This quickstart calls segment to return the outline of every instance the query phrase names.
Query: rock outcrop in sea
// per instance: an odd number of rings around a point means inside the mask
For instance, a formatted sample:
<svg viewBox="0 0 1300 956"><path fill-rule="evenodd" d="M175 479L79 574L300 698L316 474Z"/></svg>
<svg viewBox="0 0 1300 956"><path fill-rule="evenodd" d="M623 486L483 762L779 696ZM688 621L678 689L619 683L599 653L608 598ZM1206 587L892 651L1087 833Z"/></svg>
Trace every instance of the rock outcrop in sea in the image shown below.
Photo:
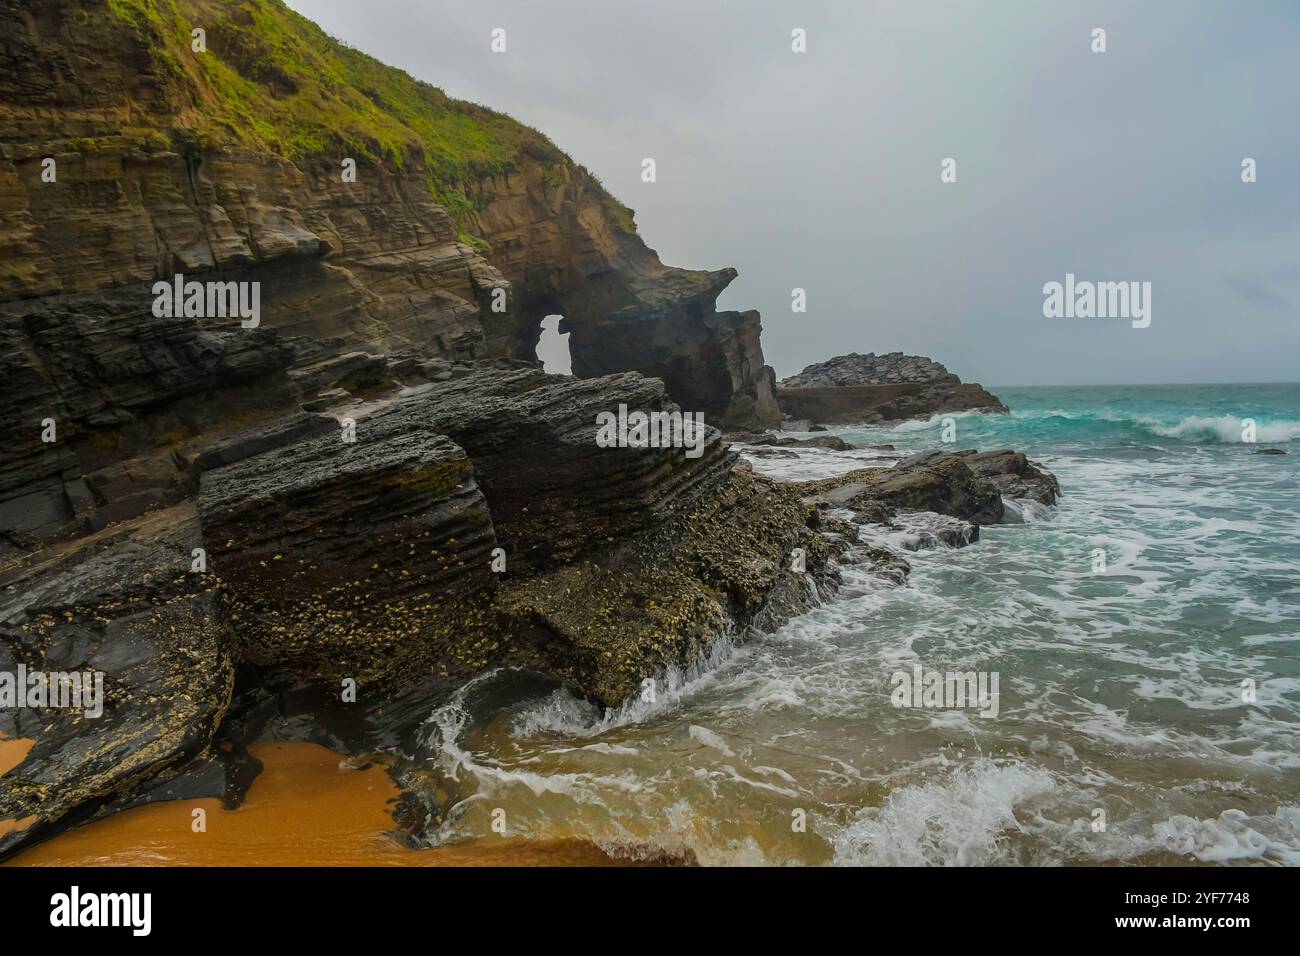
<svg viewBox="0 0 1300 956"><path fill-rule="evenodd" d="M782 410L795 418L827 423L838 422L877 423L946 413L972 411L1003 413L1009 411L1001 401L978 384L964 383L943 365L926 357L893 352L882 355L851 353L808 366L798 374L781 380L776 391Z"/></svg>

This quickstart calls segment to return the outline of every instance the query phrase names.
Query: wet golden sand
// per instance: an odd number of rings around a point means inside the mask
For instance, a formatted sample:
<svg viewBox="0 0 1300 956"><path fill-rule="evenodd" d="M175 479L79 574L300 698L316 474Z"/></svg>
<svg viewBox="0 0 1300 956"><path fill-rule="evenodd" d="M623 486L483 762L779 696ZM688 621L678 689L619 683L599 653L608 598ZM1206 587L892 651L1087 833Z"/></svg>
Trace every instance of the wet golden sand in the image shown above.
<svg viewBox="0 0 1300 956"><path fill-rule="evenodd" d="M31 739L19 738L10 738L0 735L0 776L2 776L25 759L35 742Z"/></svg>
<svg viewBox="0 0 1300 956"><path fill-rule="evenodd" d="M399 792L381 765L352 770L341 756L315 744L276 742L256 745L249 749L265 765L239 810L226 811L216 799L165 802L134 808L69 831L18 855L5 866L112 866L117 865L250 866L605 866L620 864L592 843L571 839L544 843L502 838L498 841L417 850L407 849L385 834L395 828L390 813ZM0 740L0 769L19 751L12 745L30 742ZM194 810L206 812L206 832L194 832Z"/></svg>
<svg viewBox="0 0 1300 956"><path fill-rule="evenodd" d="M23 761L34 744L34 740L22 738L7 738L0 734L0 777ZM9 819L0 821L0 837L16 829L24 829L34 821L36 817L28 817L20 820Z"/></svg>

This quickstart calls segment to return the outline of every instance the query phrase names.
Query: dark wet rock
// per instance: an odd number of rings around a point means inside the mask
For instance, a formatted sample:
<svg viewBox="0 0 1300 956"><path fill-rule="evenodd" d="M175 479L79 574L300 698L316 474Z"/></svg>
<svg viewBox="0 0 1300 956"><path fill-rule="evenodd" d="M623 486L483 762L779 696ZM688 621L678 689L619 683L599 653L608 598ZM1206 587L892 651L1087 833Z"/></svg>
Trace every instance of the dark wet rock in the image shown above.
<svg viewBox="0 0 1300 956"><path fill-rule="evenodd" d="M1060 491L1054 476L1028 462L1021 453L1005 451L981 453L972 450L959 452L931 451L905 458L891 467L860 469L829 479L798 483L796 487L806 499L853 510L860 520L869 523L890 523L898 512L930 512L982 526L1004 521L1007 511L1001 496L1031 499L1052 505Z"/></svg>
<svg viewBox="0 0 1300 956"><path fill-rule="evenodd" d="M1004 498L1031 499L1045 505L1054 505L1060 494L1059 484L1054 475L1028 461L1023 453L1010 450L983 452L966 450L953 453L977 475L992 484Z"/></svg>
<svg viewBox="0 0 1300 956"><path fill-rule="evenodd" d="M828 435L821 435L808 438L796 438L784 436L765 435L751 440L749 444L771 446L783 448L795 448L799 447L827 449L837 451L849 451L854 447L838 436Z"/></svg>
<svg viewBox="0 0 1300 956"><path fill-rule="evenodd" d="M715 429L707 429L700 457L688 457L684 448L601 448L596 442L597 414L619 409L675 412L662 383L630 372L583 381L530 370L480 370L358 412L355 444L343 443L337 430L207 471L202 477L201 515L243 659L265 667L384 683L388 693L422 665L465 674L498 659L518 659L606 703L618 703L645 676L697 653L723 627L751 625L779 586L799 596L807 585L775 573L777 545L744 528L788 526L778 537L782 554L804 539L810 569L827 574L827 548L807 526L807 509L792 498L784 509L774 506L775 485L732 474L736 461ZM763 546L765 572L734 563ZM508 573L489 573L494 547L502 547ZM676 531L682 524L712 528L702 538ZM595 639L618 643L618 655L597 652Z"/></svg>
<svg viewBox="0 0 1300 956"><path fill-rule="evenodd" d="M149 782L162 779L205 753L230 700L234 674L223 625L214 611L212 575L192 572L193 549L201 545L193 508L186 503L71 543L55 546L0 569L0 670L13 673L21 663L30 671L103 672L105 707L100 717L87 716L82 709L24 708L0 710L0 732L36 739L24 761L0 778L0 821L19 821L0 836L0 858L48 835L69 819L84 820L120 807Z"/></svg>
<svg viewBox="0 0 1300 956"><path fill-rule="evenodd" d="M376 407L357 417L355 447L327 435L207 472L203 477L201 504L205 532L235 620L241 657L257 664L382 679L389 693L418 662L467 673L494 660L510 660L553 677L606 704L619 704L646 677L696 658L723 629L769 624L810 600L808 576L787 571L794 548L803 548L807 572L828 580L833 546L808 527L814 513L781 486L737 469L717 430L709 429L699 458L680 448L602 448L596 444L596 415L619 408L673 412L661 382L630 373L583 381L528 370L479 372ZM498 545L505 550L508 573L491 576L489 550ZM414 541L421 558L407 554Z"/></svg>
<svg viewBox="0 0 1300 956"><path fill-rule="evenodd" d="M446 651L446 618L453 604L492 585L488 556L496 541L490 514L465 451L426 423L389 418L365 423L349 443L341 430L241 460L203 473L199 501L201 523L242 659L267 667L289 667L336 680L348 677L367 684Z"/></svg>
<svg viewBox="0 0 1300 956"><path fill-rule="evenodd" d="M300 412L275 421L269 425L243 430L228 438L205 445L193 458L193 467L201 472L246 459L255 455L329 433L338 434L340 427L337 420L329 416Z"/></svg>
<svg viewBox="0 0 1300 956"><path fill-rule="evenodd" d="M980 524L995 524L1003 517L1003 507L1000 495L991 484L981 479L963 462L954 456L941 456L936 457L918 456L914 459L907 459L884 471L861 496L899 510L936 512Z"/></svg>

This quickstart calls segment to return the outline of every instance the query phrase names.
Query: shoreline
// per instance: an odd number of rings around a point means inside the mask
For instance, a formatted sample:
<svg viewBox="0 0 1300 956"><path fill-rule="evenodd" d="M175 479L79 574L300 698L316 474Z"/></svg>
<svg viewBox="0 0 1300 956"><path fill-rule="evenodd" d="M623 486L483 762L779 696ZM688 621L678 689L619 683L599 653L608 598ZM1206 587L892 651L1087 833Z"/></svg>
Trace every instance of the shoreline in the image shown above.
<svg viewBox="0 0 1300 956"><path fill-rule="evenodd" d="M132 808L67 831L22 852L0 865L4 867L197 866L636 866L635 861L614 858L594 843L573 839L540 842L503 838L498 846L487 842L416 849L405 848L388 834L395 828L390 812L400 792L383 767L375 762L358 769L347 769L348 759L314 743L262 742L249 749L265 765L239 809L227 811L216 798L161 802ZM194 811L201 809L206 816L206 832L194 832ZM0 768L13 755L5 752L13 741L0 740Z"/></svg>

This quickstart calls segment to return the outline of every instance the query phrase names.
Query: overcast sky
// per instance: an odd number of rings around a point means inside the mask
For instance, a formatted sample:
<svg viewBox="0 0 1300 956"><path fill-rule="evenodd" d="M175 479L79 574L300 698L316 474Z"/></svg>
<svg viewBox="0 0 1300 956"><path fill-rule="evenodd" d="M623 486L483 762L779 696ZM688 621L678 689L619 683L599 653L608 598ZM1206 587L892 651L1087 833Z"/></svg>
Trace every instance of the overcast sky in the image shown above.
<svg viewBox="0 0 1300 956"><path fill-rule="evenodd" d="M720 307L762 311L766 357L781 377L834 354L899 350L931 356L968 380L990 385L1176 382L1296 381L1300 360L1300 7L1296 0L1146 0L1134 2L770 0L287 0L333 35L454 95L499 109L544 132L635 210L640 233L669 265L740 270ZM1043 286L1068 274L1087 280L1152 282L1152 325L1135 330L1126 319L1045 319ZM950 156L957 162L957 183L940 183L940 162ZM807 313L791 312L791 289L806 289ZM1244 157L1257 160L1258 182L1240 181ZM507 52L491 53L491 30L506 29ZM657 183L640 181L644 157L656 159ZM1092 53L1092 29L1106 29L1107 53ZM807 32L807 53L791 52L791 30Z"/></svg>

